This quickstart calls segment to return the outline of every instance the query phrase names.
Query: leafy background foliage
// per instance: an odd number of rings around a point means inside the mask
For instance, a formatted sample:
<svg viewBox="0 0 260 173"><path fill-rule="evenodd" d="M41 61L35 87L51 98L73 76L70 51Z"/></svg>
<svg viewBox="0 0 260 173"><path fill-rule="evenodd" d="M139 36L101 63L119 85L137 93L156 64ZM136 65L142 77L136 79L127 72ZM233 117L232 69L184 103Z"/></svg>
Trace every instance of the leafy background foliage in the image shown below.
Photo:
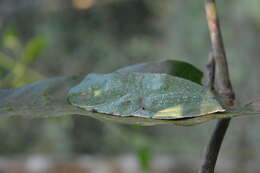
<svg viewBox="0 0 260 173"><path fill-rule="evenodd" d="M93 72L111 72L121 67L147 61L168 59L172 58L187 61L192 63L201 69L205 68L208 51L210 47L206 22L204 16L203 1L161 0L150 1L146 0L80 0L57 1L47 0L23 1L15 0L1 0L0 5L0 84L1 88L15 87L30 82L50 77ZM137 152L146 153L147 148L142 145L148 145L150 150L147 155L159 153L171 154L177 158L199 158L205 144L210 135L214 122L209 123L190 128L167 126L149 127L145 128L119 125L104 124L98 121L84 117L67 117L62 118L34 120L22 119L0 119L0 155L7 155L37 153L79 153L113 155L129 152ZM231 76L238 97L241 102L245 102L259 96L260 85L259 78L260 54L259 50L260 24L259 0L237 1L218 1L219 10L221 15L223 33L229 61ZM256 147L260 145L258 132L260 122L259 118L247 119L242 118L233 120L223 148L223 156L227 159L236 159L237 164L246 165L252 160L260 160L260 154ZM139 153L140 158L147 158Z"/></svg>

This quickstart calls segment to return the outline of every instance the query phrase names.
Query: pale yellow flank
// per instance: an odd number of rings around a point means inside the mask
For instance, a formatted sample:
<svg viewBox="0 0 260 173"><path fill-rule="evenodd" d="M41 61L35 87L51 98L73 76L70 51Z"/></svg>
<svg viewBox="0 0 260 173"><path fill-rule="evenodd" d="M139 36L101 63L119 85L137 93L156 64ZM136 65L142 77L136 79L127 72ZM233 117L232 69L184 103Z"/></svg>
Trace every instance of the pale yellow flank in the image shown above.
<svg viewBox="0 0 260 173"><path fill-rule="evenodd" d="M181 118L182 116L183 111L183 107L182 105L178 105L176 106L170 107L157 112L155 115L155 117L170 117Z"/></svg>
<svg viewBox="0 0 260 173"><path fill-rule="evenodd" d="M101 95L101 90L95 90L94 93L95 98L96 97Z"/></svg>

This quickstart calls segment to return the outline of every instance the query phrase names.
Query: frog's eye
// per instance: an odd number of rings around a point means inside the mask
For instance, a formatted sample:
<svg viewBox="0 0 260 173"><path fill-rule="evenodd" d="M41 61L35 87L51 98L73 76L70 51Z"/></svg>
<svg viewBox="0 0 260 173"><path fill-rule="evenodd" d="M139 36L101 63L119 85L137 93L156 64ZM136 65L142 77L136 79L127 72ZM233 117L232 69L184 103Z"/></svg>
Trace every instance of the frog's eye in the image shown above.
<svg viewBox="0 0 260 173"><path fill-rule="evenodd" d="M83 100L90 99L92 96L92 94L90 93L83 92L78 95L78 99Z"/></svg>

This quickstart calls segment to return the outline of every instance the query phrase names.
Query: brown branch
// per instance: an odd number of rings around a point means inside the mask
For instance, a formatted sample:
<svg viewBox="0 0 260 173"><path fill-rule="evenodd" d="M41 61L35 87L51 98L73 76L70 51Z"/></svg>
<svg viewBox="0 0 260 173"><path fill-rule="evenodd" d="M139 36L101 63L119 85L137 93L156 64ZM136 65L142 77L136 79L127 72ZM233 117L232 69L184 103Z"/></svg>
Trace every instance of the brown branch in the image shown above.
<svg viewBox="0 0 260 173"><path fill-rule="evenodd" d="M209 89L214 92L215 88L214 86L215 78L215 60L212 52L209 53L207 68L207 84L206 84Z"/></svg>
<svg viewBox="0 0 260 173"><path fill-rule="evenodd" d="M217 13L216 5L215 0L205 0L205 7L210 35L212 47L212 52L215 59L216 65L216 74L218 85L218 93L222 96L224 96L230 99L230 100L234 100L234 94L230 80L228 67L226 57L224 46L222 38L221 30Z"/></svg>
<svg viewBox="0 0 260 173"><path fill-rule="evenodd" d="M232 105L235 97L230 80L228 67L226 57L222 36L219 22L215 0L205 0L205 6L209 29L212 47L212 54L209 58L208 73L208 81L207 85L208 85L210 89L214 89L213 81L215 77L215 73L213 71L216 64L216 74L218 86L217 92L220 96L224 97L227 101L223 103L223 107L224 106ZM227 129L230 123L230 119L223 119L219 120L207 147L203 163L199 172L202 173L214 173L214 171L219 151ZM213 56L214 60L211 60Z"/></svg>

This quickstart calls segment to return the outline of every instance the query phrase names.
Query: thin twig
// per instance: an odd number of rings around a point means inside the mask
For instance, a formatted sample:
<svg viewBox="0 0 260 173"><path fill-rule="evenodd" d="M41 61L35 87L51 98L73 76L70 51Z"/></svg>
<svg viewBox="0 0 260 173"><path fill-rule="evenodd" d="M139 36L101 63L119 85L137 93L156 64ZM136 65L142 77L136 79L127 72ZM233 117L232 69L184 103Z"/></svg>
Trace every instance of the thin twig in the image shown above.
<svg viewBox="0 0 260 173"><path fill-rule="evenodd" d="M220 148L225 135L225 134L230 122L230 121L229 117L228 119L223 119L219 120L216 126L208 144L204 158L204 160L200 170L199 173L214 173L214 171Z"/></svg>
<svg viewBox="0 0 260 173"><path fill-rule="evenodd" d="M214 57L214 61L210 60L213 67L215 62L216 68L216 74L218 86L217 93L222 97L226 98L227 102L223 103L223 107L224 106L232 105L235 97L230 80L229 75L228 67L226 57L220 26L218 17L217 12L215 0L205 0L205 6L209 29L212 47L212 57ZM219 120L207 147L203 163L199 172L202 173L214 173L214 171L220 148L226 132L230 122L230 119L223 119ZM208 85L210 89L214 89L213 80L215 75L210 73L212 73L212 67L210 68L211 72L208 72Z"/></svg>

